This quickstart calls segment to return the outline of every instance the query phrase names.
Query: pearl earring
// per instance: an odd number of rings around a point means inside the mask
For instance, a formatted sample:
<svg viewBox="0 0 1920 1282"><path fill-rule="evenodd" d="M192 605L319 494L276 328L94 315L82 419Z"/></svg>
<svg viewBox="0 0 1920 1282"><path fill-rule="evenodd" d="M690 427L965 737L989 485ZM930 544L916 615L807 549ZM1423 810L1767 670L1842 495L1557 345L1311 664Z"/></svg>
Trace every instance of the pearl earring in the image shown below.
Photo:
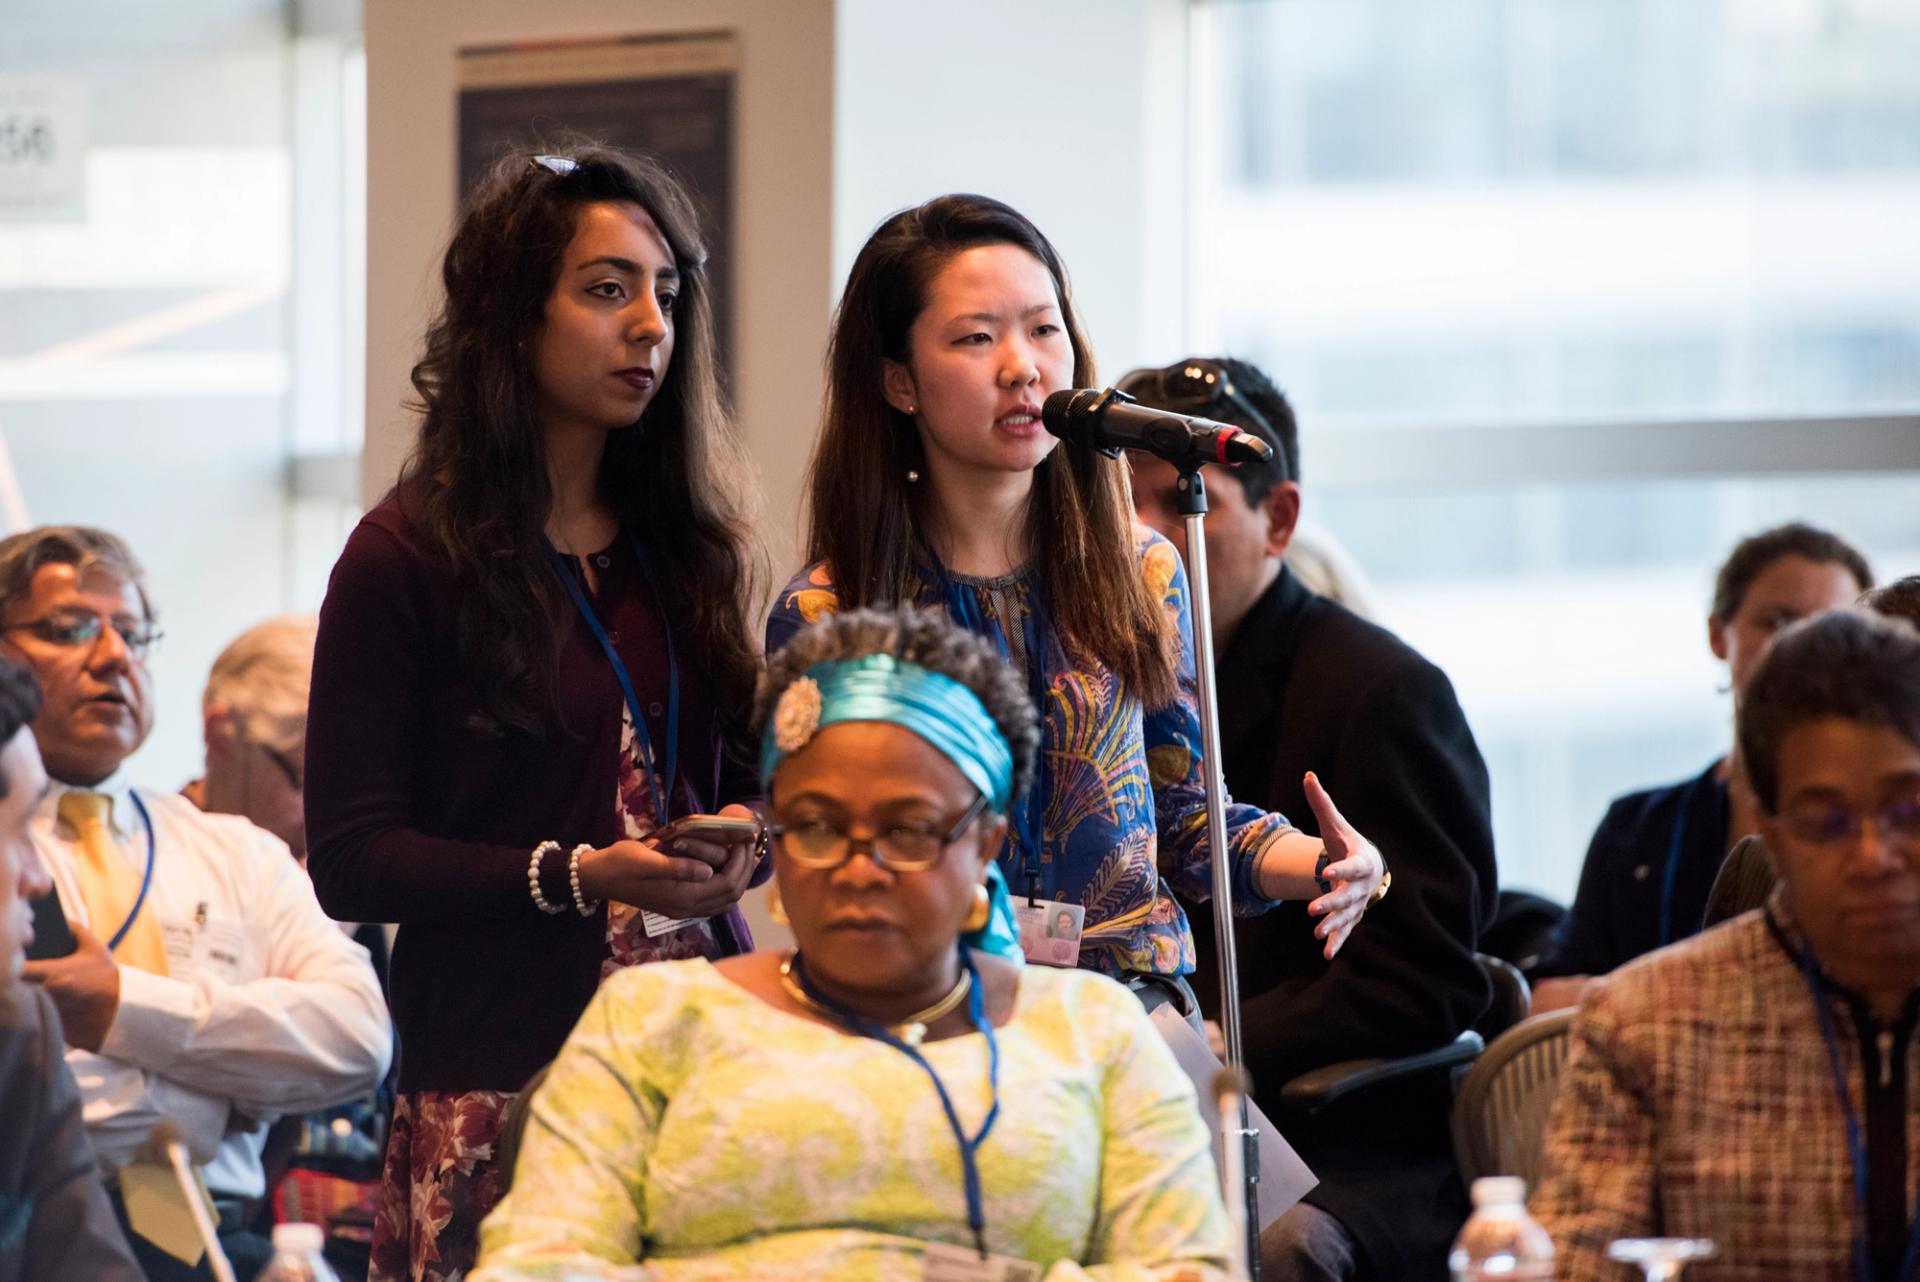
<svg viewBox="0 0 1920 1282"><path fill-rule="evenodd" d="M906 479L909 484L915 484L921 479L921 475L917 468L909 468L906 472Z"/></svg>

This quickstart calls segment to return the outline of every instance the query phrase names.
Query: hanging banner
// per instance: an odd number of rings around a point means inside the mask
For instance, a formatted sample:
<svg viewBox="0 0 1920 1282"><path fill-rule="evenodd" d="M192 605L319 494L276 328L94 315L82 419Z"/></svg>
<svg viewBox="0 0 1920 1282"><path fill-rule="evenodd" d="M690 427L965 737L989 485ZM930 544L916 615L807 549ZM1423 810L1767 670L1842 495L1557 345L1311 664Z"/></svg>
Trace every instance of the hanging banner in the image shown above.
<svg viewBox="0 0 1920 1282"><path fill-rule="evenodd" d="M708 247L722 368L730 363L732 326L734 94L738 42L732 33L720 32L578 41L530 42L464 48L458 53L459 194L463 199L504 150L551 145L568 132L651 154L663 161L685 185L696 202Z"/></svg>

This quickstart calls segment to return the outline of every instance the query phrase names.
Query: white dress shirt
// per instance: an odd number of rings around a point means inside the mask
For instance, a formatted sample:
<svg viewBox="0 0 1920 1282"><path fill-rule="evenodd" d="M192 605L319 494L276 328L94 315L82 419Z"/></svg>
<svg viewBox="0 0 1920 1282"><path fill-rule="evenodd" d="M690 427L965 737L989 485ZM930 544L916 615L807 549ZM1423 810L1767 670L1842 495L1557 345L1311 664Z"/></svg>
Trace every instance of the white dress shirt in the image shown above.
<svg viewBox="0 0 1920 1282"><path fill-rule="evenodd" d="M282 841L240 817L204 813L179 794L137 790L153 825L154 868L144 911L157 913L171 971L166 977L121 964L120 1002L99 1054L69 1048L66 1059L81 1087L87 1130L103 1166L114 1170L132 1158L162 1117L179 1127L212 1192L249 1198L265 1192L260 1154L268 1122L280 1115L329 1107L368 1094L386 1072L392 1050L389 1016L367 953L324 914L303 871ZM49 868L65 914L107 940L121 923L89 921L77 880L78 837L56 812L65 786L56 784L30 822L31 837ZM110 828L116 846L139 878L147 866L148 834L126 786L115 779L98 788L112 797Z"/></svg>

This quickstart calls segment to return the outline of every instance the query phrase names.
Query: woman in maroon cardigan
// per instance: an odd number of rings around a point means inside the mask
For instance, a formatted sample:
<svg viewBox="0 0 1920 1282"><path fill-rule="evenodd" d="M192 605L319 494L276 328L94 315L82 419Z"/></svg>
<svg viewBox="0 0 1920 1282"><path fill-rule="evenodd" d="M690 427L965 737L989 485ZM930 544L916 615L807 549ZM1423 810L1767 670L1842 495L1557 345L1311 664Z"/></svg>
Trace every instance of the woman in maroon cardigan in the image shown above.
<svg viewBox="0 0 1920 1282"><path fill-rule="evenodd" d="M389 987L403 1058L374 1245L374 1277L434 1282L471 1268L480 1220L502 1193L493 1145L506 1103L557 1050L602 977L618 966L664 958L715 957L751 947L735 902L759 870L753 842L649 844L645 835L670 818L698 811L738 812L758 790L742 743L758 663L745 613L751 590L740 451L718 394L709 279L692 205L677 183L651 160L585 145L564 155L509 156L475 192L442 265L446 297L412 377L424 410L417 446L396 487L355 529L333 573L322 615L313 671L306 787L311 872L322 902L337 919L400 923Z"/></svg>

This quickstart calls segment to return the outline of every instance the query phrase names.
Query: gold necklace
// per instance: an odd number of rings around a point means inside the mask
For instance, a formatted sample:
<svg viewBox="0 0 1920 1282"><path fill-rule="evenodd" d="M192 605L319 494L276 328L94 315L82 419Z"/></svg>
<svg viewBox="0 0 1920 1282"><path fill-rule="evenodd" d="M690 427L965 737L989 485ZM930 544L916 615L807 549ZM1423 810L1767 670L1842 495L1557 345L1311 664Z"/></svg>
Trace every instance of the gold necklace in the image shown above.
<svg viewBox="0 0 1920 1282"><path fill-rule="evenodd" d="M925 1036L929 1026L959 1007L969 994L972 984L972 973L963 965L954 986L938 1001L887 1026L888 1030L909 1046L919 1047ZM796 950L783 959L779 971L783 987L790 996L810 1011L838 1023L843 1021L842 1015L813 998L792 973L792 966L798 955Z"/></svg>

